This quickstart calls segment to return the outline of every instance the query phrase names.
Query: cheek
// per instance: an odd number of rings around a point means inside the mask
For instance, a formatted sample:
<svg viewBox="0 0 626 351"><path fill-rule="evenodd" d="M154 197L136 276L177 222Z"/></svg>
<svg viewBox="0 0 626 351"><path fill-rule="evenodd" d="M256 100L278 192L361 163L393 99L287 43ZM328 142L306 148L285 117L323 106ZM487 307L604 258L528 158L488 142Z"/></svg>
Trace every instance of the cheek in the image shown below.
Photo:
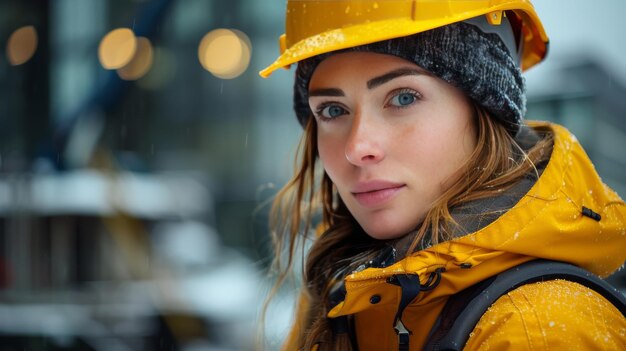
<svg viewBox="0 0 626 351"><path fill-rule="evenodd" d="M438 142L432 144L439 146L431 150L437 159L442 161L433 161L440 167L441 171L440 183L445 191L460 175L460 172L469 159L476 145L476 140L471 123L464 119L458 119L456 124L449 128L444 133L445 137L440 138Z"/></svg>
<svg viewBox="0 0 626 351"><path fill-rule="evenodd" d="M345 159L341 143L338 139L319 133L317 141L318 147L318 152L322 166L333 182L336 182L337 175L340 171L342 160Z"/></svg>
<svg viewBox="0 0 626 351"><path fill-rule="evenodd" d="M449 134L451 139L454 140L449 151L452 159L457 159L460 163L464 163L475 149L477 141L475 121L472 110L465 106L460 106L456 113L456 120L450 129Z"/></svg>
<svg viewBox="0 0 626 351"><path fill-rule="evenodd" d="M473 125L466 109L449 111L431 111L431 115L438 116L438 119L428 119L429 123L416 123L403 129L402 133L393 138L396 148L402 155L401 163L410 165L414 174L419 175L421 184L435 188L445 187L449 180L465 163L473 151L476 143Z"/></svg>

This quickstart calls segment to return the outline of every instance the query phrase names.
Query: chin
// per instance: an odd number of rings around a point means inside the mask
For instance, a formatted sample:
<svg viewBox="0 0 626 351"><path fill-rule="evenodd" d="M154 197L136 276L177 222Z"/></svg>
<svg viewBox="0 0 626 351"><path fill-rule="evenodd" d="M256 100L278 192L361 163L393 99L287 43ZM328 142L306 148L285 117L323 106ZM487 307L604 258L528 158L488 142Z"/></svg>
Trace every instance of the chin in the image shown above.
<svg viewBox="0 0 626 351"><path fill-rule="evenodd" d="M370 226L366 225L362 225L362 227L367 234L371 237L378 240L386 240L395 239L403 236L411 230L403 227L394 228L393 226L376 225Z"/></svg>
<svg viewBox="0 0 626 351"><path fill-rule="evenodd" d="M400 238L413 231L418 227L423 220L424 214L418 212L416 217L413 210L404 212L397 210L385 213L368 213L363 216L355 217L362 228L370 237L379 240L388 240Z"/></svg>

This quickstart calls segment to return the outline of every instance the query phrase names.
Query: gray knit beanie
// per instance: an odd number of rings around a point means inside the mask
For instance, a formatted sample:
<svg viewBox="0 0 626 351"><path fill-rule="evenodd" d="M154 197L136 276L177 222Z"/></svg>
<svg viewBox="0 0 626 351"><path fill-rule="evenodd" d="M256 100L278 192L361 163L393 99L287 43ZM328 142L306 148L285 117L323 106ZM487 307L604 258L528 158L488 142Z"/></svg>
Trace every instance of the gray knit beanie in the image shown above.
<svg viewBox="0 0 626 351"><path fill-rule="evenodd" d="M460 89L479 105L483 107L494 118L502 123L514 137L519 130L526 111L525 83L519 67L498 35L491 33L485 33L475 26L464 22L458 22L410 36L392 39L342 50L319 55L299 62L295 75L294 96L294 108L300 124L304 127L312 114L308 102L308 88L311 77L318 64L329 56L339 52L362 51L394 55L414 63Z"/></svg>

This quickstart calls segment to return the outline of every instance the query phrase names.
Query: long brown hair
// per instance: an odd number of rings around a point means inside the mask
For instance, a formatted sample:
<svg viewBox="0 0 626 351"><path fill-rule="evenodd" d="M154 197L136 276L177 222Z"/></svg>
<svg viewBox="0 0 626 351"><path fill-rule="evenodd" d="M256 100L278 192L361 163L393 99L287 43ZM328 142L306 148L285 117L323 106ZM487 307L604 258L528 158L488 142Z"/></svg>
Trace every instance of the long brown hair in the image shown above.
<svg viewBox="0 0 626 351"><path fill-rule="evenodd" d="M293 177L278 193L273 204L270 224L276 253L273 266L277 274L277 286L283 283L288 274L293 269L298 243L304 242L298 238L308 235L316 235L304 266L303 297L305 301L304 312L296 316L299 329L293 331L288 342L289 347L307 351L317 344L319 350L352 350L347 336L333 334L326 318L330 289L350 271L354 270L355 257L373 257L386 244L382 241L371 238L359 226L339 197L330 179L323 170L317 170L317 130L314 118L309 118L300 144ZM475 118L477 145L462 170L462 174L435 202L413 235L407 254L413 252L421 241L425 241L433 245L451 239L455 224L450 212L451 209L474 200L495 196L508 189L530 173L537 172L535 165L548 157L551 140L549 136L545 136L527 151L523 150L502 124L494 120L481 107L475 106ZM319 224L313 224L313 217L321 213L322 217ZM318 225L317 230L313 230L312 225ZM286 257L286 263L282 258L283 253Z"/></svg>

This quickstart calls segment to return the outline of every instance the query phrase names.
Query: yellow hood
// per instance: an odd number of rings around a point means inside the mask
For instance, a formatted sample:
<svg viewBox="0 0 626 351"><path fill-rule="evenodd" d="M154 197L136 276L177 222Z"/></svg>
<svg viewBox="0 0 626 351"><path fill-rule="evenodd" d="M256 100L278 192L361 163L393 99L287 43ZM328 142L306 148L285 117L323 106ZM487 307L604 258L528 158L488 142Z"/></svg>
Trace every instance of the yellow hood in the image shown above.
<svg viewBox="0 0 626 351"><path fill-rule="evenodd" d="M329 312L329 318L374 310L369 313L383 313L384 308L395 311L400 295L400 288L386 282L391 276L401 274L418 274L423 284L431 273L441 266L445 268L441 281L434 290L421 294L411 305L425 305L435 300L439 300L520 263L539 258L568 262L584 268L602 277L608 276L625 262L626 254L626 206L621 198L602 182L578 141L563 127L547 123L530 122L531 127L540 130L550 130L554 137L554 145L550 160L539 179L514 207L487 226L475 232L418 252L386 268L369 268L345 278L346 293L345 300ZM601 215L601 220L597 221L582 214L584 206ZM421 315L423 322L433 321L440 310L436 309L429 316ZM381 303L375 304L369 303L372 295L379 295Z"/></svg>

